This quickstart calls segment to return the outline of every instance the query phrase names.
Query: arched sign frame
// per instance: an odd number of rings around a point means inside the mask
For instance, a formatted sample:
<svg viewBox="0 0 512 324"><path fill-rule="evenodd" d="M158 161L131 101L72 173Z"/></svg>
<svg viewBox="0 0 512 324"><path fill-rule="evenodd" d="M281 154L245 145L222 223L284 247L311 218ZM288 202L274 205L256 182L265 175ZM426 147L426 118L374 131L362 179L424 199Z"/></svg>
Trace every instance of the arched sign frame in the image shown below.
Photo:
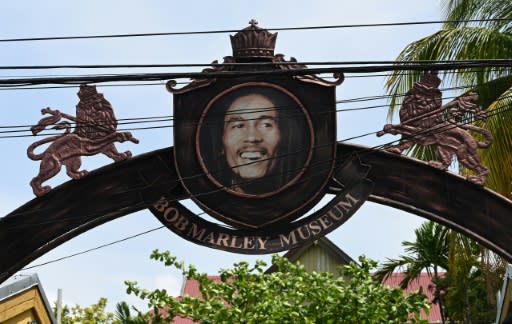
<svg viewBox="0 0 512 324"><path fill-rule="evenodd" d="M56 188L43 197L36 198L0 219L0 261L0 282L4 281L24 266L50 250L74 237L106 222L154 205L163 194L178 201L189 197L180 183L175 169L169 162L173 157L173 148L167 148L138 156L130 160L109 165L94 171L87 177L78 181L70 181ZM512 227L512 201L486 188L476 185L457 175L435 169L421 161L360 146L338 143L336 157L343 158L357 153L363 164L370 165L371 169L367 177L375 184L368 200L403 210L421 217L435 221L470 237L512 262L512 237L509 232ZM81 200L71 199L79 195Z"/></svg>

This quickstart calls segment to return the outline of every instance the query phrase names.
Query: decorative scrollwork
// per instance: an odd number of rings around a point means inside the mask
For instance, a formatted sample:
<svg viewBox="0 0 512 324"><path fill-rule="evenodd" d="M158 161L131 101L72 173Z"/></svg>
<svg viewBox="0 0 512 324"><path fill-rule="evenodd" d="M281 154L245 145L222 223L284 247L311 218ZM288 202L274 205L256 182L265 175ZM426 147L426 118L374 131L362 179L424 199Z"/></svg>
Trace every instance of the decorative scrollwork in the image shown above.
<svg viewBox="0 0 512 324"><path fill-rule="evenodd" d="M315 75L299 75L292 77L298 80L305 82L317 84L325 86L334 87L340 85L344 80L344 74L340 72L337 72L332 75L337 80L333 81L328 81ZM295 57L291 57L289 61L284 60L284 54L276 54L273 59L273 61L276 65L276 66L282 70L290 70L305 69L308 67L304 64L299 64ZM287 64L281 64L285 62Z"/></svg>
<svg viewBox="0 0 512 324"><path fill-rule="evenodd" d="M290 70L307 69L306 65L298 63L294 57L291 57L290 61L286 61L283 54L278 54L274 55L274 49L277 36L277 32L273 34L264 29L257 26L258 22L253 19L249 22L250 26L240 31L233 36L230 36L233 52L233 56L225 56L223 64L219 64L216 59L212 64L212 68L205 68L202 72L206 75L213 72L244 71L254 71L256 66L258 71L265 72L266 65L261 63L269 64L267 70L281 70L286 71ZM166 89L173 94L181 94L198 88L205 87L215 82L216 78L203 77L205 78L194 78L191 83L179 89L175 88L178 83L174 80L167 81ZM328 81L315 75L295 75L293 78L300 81L322 85L322 86L333 87L340 85L344 80L344 75L340 71L333 74L335 81ZM237 65L234 63L244 63L244 65Z"/></svg>
<svg viewBox="0 0 512 324"><path fill-rule="evenodd" d="M166 89L170 92L174 94L179 94L183 93L199 88L207 86L215 82L216 78L206 78L198 78L192 79L192 82L183 87L178 89L176 88L177 82L176 80L169 80L166 84ZM212 61L212 67L203 69L202 72L206 74L214 72L233 71L234 69L234 65L228 65L235 62L235 58L231 56L227 56L222 59L224 60L222 64L229 64L227 65L223 65L219 64L218 60Z"/></svg>

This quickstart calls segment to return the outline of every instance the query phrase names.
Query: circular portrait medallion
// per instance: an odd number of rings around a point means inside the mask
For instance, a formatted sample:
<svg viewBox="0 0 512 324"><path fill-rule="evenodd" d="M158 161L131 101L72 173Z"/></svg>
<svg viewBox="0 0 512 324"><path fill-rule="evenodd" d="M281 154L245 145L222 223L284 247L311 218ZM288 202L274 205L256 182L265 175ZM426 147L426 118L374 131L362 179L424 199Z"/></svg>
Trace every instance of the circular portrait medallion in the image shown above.
<svg viewBox="0 0 512 324"><path fill-rule="evenodd" d="M220 93L209 101L200 118L195 140L198 159L203 171L216 186L232 194L245 197L261 198L276 194L294 184L301 176L311 160L314 140L312 123L307 111L296 97L284 88L273 84L261 82L250 82L232 87Z"/></svg>

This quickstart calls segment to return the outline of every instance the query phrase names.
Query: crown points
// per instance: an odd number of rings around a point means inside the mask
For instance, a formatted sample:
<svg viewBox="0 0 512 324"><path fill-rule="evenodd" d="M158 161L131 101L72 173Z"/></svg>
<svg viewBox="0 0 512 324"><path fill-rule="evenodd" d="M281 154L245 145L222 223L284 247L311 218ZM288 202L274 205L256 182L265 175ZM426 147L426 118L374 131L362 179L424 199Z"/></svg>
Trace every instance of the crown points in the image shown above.
<svg viewBox="0 0 512 324"><path fill-rule="evenodd" d="M254 18L249 21L249 26L235 34L234 36L230 36L233 53L234 58L272 58L274 55L274 51L277 34L268 32L268 30L257 27L258 23Z"/></svg>

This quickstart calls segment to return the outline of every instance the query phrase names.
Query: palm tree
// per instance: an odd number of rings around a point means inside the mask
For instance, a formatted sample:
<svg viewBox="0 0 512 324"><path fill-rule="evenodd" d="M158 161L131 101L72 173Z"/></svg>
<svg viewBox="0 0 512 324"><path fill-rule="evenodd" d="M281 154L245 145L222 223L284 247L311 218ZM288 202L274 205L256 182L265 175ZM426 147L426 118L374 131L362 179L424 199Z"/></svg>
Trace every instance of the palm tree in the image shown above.
<svg viewBox="0 0 512 324"><path fill-rule="evenodd" d="M464 323L480 323L492 321L495 317L496 301L496 297L495 293L499 287L504 273L501 267L489 268L489 265L500 263L496 260L487 260L497 255L489 254L487 249L483 248L474 241L455 231L449 231L448 236L449 244L448 271L444 279L443 285L446 289L446 295L444 299L447 312L452 320ZM492 276L493 282L485 279ZM493 274L487 277L485 273ZM489 291L489 285L494 287Z"/></svg>
<svg viewBox="0 0 512 324"><path fill-rule="evenodd" d="M443 15L447 21L438 32L410 44L398 55L397 62L418 61L439 61L489 59L510 59L512 55L512 2L508 0L443 0ZM445 85L462 88L462 92L476 91L480 97L478 103L486 110L489 117L484 121L475 121L476 125L490 130L494 136L494 143L490 148L480 152L481 162L489 168L489 175L486 186L510 199L512 198L512 129L509 125L512 121L512 67L487 67L462 69L458 71L440 71L440 77L444 79ZM446 296L450 308L458 302L460 308L453 311L463 313L462 318L468 318L470 310L469 301L461 301L461 297L467 299L469 292L468 282L484 278L484 284L487 288L488 301L493 302L495 293L499 286L499 274L503 272L505 262L495 254L477 245L455 232L450 232L448 272L450 290ZM391 98L388 119L394 115L402 100L401 93L406 93L419 78L421 72L410 72L403 74L397 71L388 78L386 86ZM416 145L407 153L420 159L433 159L435 155L433 148Z"/></svg>
<svg viewBox="0 0 512 324"><path fill-rule="evenodd" d="M409 44L397 57L397 62L418 61L438 61L492 59L510 59L512 55L512 0L443 0L445 22L440 31ZM476 91L480 97L478 102L487 112L489 116L488 120L475 122L493 133L495 140L490 148L481 152L482 163L488 167L490 172L486 186L507 197L512 199L512 129L509 125L512 120L512 67L488 67L486 68L469 68L456 71L441 71L440 76L447 85L463 88L463 92ZM394 115L403 97L398 94L406 93L419 78L421 71L412 71L405 74L396 70L388 79L386 83L387 90L392 97L388 114L389 119ZM416 146L409 153L418 158L432 158L433 149Z"/></svg>
<svg viewBox="0 0 512 324"><path fill-rule="evenodd" d="M131 315L130 306L124 301L123 301L116 304L116 308L114 316L114 323L117 324L144 324L148 322L144 320L142 315L140 314L134 317Z"/></svg>
<svg viewBox="0 0 512 324"><path fill-rule="evenodd" d="M409 283L420 276L421 272L426 271L432 277L434 284L440 281L439 273L440 269L448 269L448 228L428 220L420 226L415 232L416 240L413 242L405 241L401 243L405 248L406 255L402 255L396 259L388 259L374 275L377 280L382 281L393 273L398 270L404 270L405 276L400 285L403 289L407 287ZM436 289L436 295L441 311L444 324L444 313L442 301L439 297L440 289Z"/></svg>

